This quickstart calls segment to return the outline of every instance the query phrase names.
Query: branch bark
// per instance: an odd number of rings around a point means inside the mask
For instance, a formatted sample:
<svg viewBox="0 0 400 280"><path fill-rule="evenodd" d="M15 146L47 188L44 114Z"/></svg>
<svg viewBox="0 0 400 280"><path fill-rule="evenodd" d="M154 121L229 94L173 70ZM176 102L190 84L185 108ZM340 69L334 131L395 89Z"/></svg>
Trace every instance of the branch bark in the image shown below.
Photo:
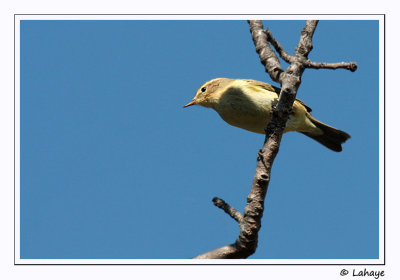
<svg viewBox="0 0 400 280"><path fill-rule="evenodd" d="M205 253L194 258L197 259L221 259L246 258L253 254L256 250L258 242L258 233L261 227L261 219L263 215L265 199L271 176L271 169L275 158L278 152L283 132L294 102L296 98L297 91L300 85L303 72L307 68L327 68L331 69L344 68L353 71L358 67L355 63L341 63L337 64L315 63L308 60L308 56L313 47L312 40L313 35L318 23L317 19L307 21L301 33L300 39L293 56L290 56L275 39L270 31L264 31L262 22L258 20L250 20L249 23L253 41L260 58L261 62L272 79L280 83L282 87L278 103L273 112L272 118L265 129L266 134L263 147L259 151L257 159L257 165L251 189L247 199L247 203L244 211L243 216L236 210L224 201L218 198L214 198L214 204L222 209L238 222L240 228L240 232L238 237L234 243ZM282 58L290 63L289 67L283 71L276 53L272 49L268 42L272 44Z"/></svg>
<svg viewBox="0 0 400 280"><path fill-rule="evenodd" d="M226 213L240 224L242 222L243 218L242 214L238 211L228 204L223 200L219 198L215 197L212 201L213 201L214 205L221 209Z"/></svg>
<svg viewBox="0 0 400 280"><path fill-rule="evenodd" d="M252 37L256 50L259 55L261 62L264 66L266 71L274 81L280 83L280 75L283 71L277 56L268 43L267 39L267 35L264 31L262 22L258 20L249 20L248 22L250 26L250 30Z"/></svg>
<svg viewBox="0 0 400 280"><path fill-rule="evenodd" d="M279 42L274 38L270 30L268 28L265 32L267 36L267 40L273 45L275 49L283 60L290 64L293 60L293 57L288 54L283 48Z"/></svg>
<svg viewBox="0 0 400 280"><path fill-rule="evenodd" d="M306 62L307 68L320 69L324 68L325 69L337 69L341 68L349 70L353 72L356 71L357 67L357 65L355 62L345 63L347 62L334 63L314 62L307 60Z"/></svg>

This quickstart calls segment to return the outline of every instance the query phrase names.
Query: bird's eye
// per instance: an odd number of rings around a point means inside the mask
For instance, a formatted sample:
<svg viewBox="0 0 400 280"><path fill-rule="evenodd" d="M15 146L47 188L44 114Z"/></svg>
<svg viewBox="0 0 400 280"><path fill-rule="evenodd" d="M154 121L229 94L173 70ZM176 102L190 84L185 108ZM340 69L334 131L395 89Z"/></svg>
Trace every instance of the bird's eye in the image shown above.
<svg viewBox="0 0 400 280"><path fill-rule="evenodd" d="M204 93L205 92L207 88L206 87L202 87L204 88L201 88L201 92Z"/></svg>

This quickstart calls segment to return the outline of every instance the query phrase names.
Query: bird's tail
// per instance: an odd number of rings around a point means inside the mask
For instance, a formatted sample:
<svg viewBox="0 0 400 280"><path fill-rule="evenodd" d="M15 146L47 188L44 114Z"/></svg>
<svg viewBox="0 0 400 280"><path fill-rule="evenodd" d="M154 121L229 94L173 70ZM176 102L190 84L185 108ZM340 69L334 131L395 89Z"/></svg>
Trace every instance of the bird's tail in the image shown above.
<svg viewBox="0 0 400 280"><path fill-rule="evenodd" d="M319 135L309 132L302 132L302 133L318 142L328 148L336 152L342 151L342 145L340 145L350 138L350 135L345 132L332 127L325 124L312 117L311 114L307 114L308 119L318 128L324 133Z"/></svg>

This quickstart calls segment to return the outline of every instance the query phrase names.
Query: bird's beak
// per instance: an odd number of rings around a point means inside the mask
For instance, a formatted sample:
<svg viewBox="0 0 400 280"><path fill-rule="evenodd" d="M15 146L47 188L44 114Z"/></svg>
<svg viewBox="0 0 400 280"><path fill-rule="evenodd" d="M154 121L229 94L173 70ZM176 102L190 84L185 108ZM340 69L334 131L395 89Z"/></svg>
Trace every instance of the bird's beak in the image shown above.
<svg viewBox="0 0 400 280"><path fill-rule="evenodd" d="M197 105L196 104L195 100L193 100L187 104L182 108L185 108L193 105Z"/></svg>

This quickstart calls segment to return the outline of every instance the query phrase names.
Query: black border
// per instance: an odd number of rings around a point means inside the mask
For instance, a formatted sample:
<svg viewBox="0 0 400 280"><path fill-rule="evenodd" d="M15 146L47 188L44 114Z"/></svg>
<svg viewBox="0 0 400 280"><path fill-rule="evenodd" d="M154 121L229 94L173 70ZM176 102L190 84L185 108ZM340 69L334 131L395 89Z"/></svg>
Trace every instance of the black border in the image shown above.
<svg viewBox="0 0 400 280"><path fill-rule="evenodd" d="M116 266L123 265L204 265L255 265L278 266L300 266L304 265L311 266L322 266L326 265L333 266L349 266L353 265L362 266L386 266L386 14L14 14L14 74L14 143L14 219L14 265L21 265L25 266L36 265L58 265L63 266L67 265L72 266L79 265L77 266L86 265L112 265ZM16 263L15 232L16 218L16 209L15 200L16 196L15 191L15 117L15 76L16 72L15 65L16 50L15 41L15 35L16 31L15 28L16 16L22 16L24 15L29 15L38 16L42 15L49 16L57 15L68 16L72 15L85 16L114 16L112 15L121 16L127 15L132 16L149 16L153 15L158 16L199 16L203 15L216 16L227 16L231 15L250 16L281 16L279 15L292 16L296 15L305 16L314 15L318 16L327 15L347 15L360 16L364 15L373 16L383 16L383 62L384 75L383 78L383 94L384 110L383 114L384 122L384 144L383 142L384 158L383 162L384 168L383 177L384 187L384 208L383 206L384 217L383 236L384 234L383 247L383 264L346 264L348 263L340 264L311 264L307 263L303 264L267 264L253 263L231 264L223 264L219 263L209 264L196 263L190 264L183 263L165 264L151 264L147 263L127 264L114 264L106 263L102 264L98 263L78 264L24 264ZM44 259L48 261L52 259Z"/></svg>

